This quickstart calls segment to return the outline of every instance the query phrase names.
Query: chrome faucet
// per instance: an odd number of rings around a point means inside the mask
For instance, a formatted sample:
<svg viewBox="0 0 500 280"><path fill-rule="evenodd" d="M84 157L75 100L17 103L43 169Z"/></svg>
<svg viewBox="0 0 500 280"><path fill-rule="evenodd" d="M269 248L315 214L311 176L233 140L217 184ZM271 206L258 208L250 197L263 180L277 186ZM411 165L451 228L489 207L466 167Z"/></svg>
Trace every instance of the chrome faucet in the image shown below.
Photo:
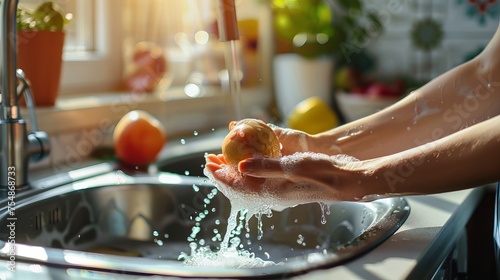
<svg viewBox="0 0 500 280"><path fill-rule="evenodd" d="M40 159L47 155L50 149L48 136L45 132L37 131L37 126L35 117L34 106L29 85L22 70L17 69L17 28L16 21L18 0L3 0L1 5L1 25L0 36L2 67L1 72L0 115L0 191L18 190L28 186L28 165L30 158L35 159ZM29 129L28 133L28 123L22 118L18 103L19 97L24 93L27 108L30 116Z"/></svg>

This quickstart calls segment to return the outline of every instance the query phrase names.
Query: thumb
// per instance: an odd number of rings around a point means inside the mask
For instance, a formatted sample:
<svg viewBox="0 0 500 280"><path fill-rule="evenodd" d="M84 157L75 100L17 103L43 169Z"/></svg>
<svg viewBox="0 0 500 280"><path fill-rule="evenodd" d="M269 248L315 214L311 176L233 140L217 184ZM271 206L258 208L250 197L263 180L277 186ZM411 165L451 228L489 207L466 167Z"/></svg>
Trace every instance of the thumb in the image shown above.
<svg viewBox="0 0 500 280"><path fill-rule="evenodd" d="M270 123L266 124L271 128L278 137L282 134L283 134L283 132L287 130L287 128L283 128L274 124Z"/></svg>

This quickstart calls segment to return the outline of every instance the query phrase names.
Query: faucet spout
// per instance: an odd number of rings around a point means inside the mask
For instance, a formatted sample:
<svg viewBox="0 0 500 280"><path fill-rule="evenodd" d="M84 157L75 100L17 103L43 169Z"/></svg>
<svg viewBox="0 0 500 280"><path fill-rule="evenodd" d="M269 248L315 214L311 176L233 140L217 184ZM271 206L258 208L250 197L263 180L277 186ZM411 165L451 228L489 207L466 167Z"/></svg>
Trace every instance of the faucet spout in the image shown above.
<svg viewBox="0 0 500 280"><path fill-rule="evenodd" d="M0 39L2 52L1 96L1 112L0 116L3 120L14 119L18 119L20 116L17 101L17 94L16 87L17 81L16 74L17 58L16 54L17 42L17 30L16 21L18 0L4 0L2 3L2 11Z"/></svg>
<svg viewBox="0 0 500 280"><path fill-rule="evenodd" d="M17 26L16 24L18 0L3 0L1 6L2 12L0 36L2 66L1 71L0 114L0 192L11 191L15 191L27 185L28 181L28 163L30 158L40 159L49 153L49 142L48 137L44 132L36 131L36 122L29 84L22 70L17 70ZM24 93L25 94L26 106L30 114L30 127L32 131L28 132L26 120L22 119L19 111L18 102L19 96Z"/></svg>

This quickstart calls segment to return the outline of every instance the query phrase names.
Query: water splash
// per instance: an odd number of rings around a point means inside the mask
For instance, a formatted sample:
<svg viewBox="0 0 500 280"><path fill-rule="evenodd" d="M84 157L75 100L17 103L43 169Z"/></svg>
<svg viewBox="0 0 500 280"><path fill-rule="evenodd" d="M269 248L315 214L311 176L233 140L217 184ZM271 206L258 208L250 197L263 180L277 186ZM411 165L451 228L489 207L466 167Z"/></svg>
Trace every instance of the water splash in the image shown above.
<svg viewBox="0 0 500 280"><path fill-rule="evenodd" d="M215 212L215 208L212 207L210 212L207 208L211 203L211 201L219 191L214 188L203 201L205 209L194 218L195 224L192 228L191 234L187 238L190 248L190 254L183 252L179 255L178 260L184 261L184 264L188 266L209 267L228 267L241 268L264 267L282 264L271 261L265 261L255 256L255 253L245 250L240 236L245 228L247 232L245 236L249 237L248 214L248 210L239 208L231 207L230 217L229 215L225 236L223 238L218 229L213 230L214 236L210 239L214 242L220 241L220 247L218 251L213 251L211 247L206 245L205 239L201 239L196 242L197 236L201 231L201 222L211 213ZM258 215L258 239L262 238L263 232L261 215ZM198 193L201 189L193 184L193 190ZM220 220L216 220L214 224L221 225ZM267 253L266 257L268 260L271 256Z"/></svg>

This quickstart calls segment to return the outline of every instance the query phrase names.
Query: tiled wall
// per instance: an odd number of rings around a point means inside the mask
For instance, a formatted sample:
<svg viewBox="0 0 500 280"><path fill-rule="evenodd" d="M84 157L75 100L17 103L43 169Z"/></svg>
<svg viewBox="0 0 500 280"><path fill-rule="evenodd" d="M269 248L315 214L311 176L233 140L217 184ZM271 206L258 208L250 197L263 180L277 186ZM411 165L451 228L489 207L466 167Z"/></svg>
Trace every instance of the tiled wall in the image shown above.
<svg viewBox="0 0 500 280"><path fill-rule="evenodd" d="M469 59L479 52L488 42L493 35L500 22L500 1L476 0L453 0L443 1L421 0L380 0L376 3L365 1L365 4L375 10L380 15L385 27L384 33L369 45L369 49L377 58L378 73L389 75L404 73L423 80L430 79ZM427 45L425 41L415 39L418 37L430 38ZM416 36L416 30L420 30L421 36ZM423 29L417 29L418 25Z"/></svg>

